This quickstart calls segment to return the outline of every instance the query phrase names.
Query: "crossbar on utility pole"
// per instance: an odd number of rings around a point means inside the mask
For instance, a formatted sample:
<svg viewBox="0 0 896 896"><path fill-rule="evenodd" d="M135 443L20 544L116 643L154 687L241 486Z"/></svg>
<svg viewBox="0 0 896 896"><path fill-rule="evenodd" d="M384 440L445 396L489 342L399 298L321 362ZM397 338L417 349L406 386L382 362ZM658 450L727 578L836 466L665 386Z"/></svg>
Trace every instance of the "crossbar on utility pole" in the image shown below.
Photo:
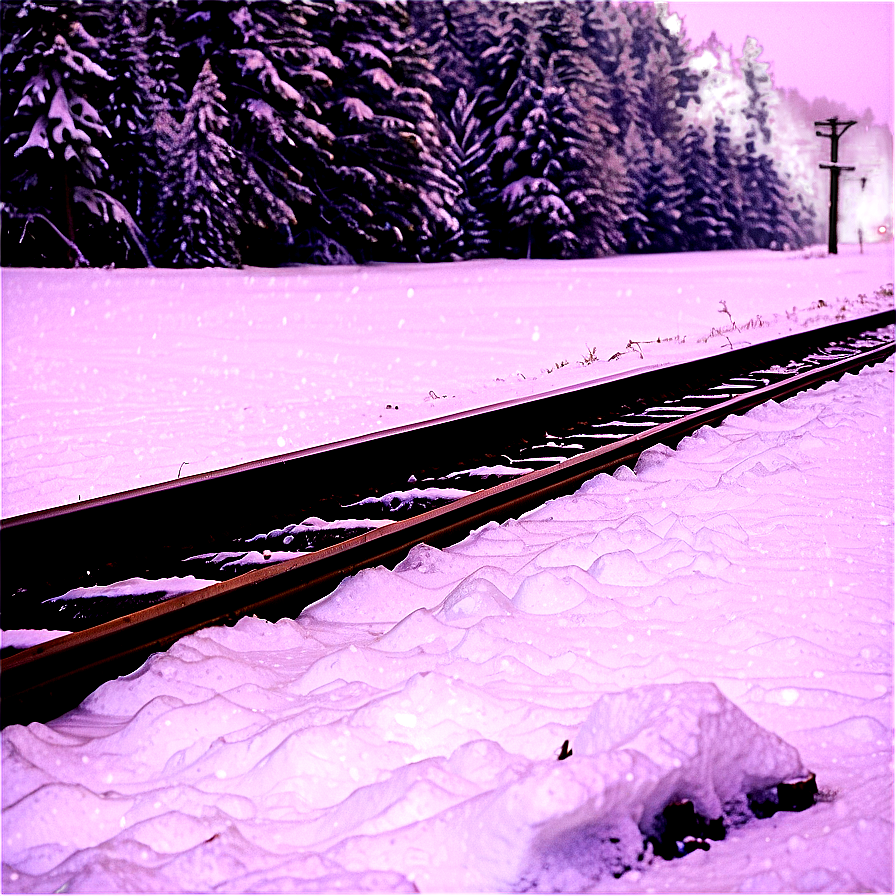
<svg viewBox="0 0 896 896"><path fill-rule="evenodd" d="M831 164L821 163L820 168L830 170L829 227L828 250L830 254L837 254L838 250L837 246L838 240L837 236L839 189L839 176L841 171L851 171L855 170L854 166L846 166L838 164L838 144L840 138L848 128L856 124L856 121L839 121L836 117L821 121L814 122L816 127L830 127L830 133L816 132L816 136L831 139Z"/></svg>

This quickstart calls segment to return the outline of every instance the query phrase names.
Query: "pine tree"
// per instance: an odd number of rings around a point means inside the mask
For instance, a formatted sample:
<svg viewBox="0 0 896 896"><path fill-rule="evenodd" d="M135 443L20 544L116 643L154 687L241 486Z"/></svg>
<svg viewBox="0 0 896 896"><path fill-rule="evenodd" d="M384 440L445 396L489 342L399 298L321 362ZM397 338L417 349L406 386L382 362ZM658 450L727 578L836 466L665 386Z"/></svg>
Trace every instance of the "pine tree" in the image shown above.
<svg viewBox="0 0 896 896"><path fill-rule="evenodd" d="M440 260L456 260L487 257L490 247L490 237L485 209L492 200L492 190L489 178L483 128L477 116L475 100L469 100L462 87L458 92L444 127L444 157L446 173L456 185L456 227L439 246Z"/></svg>
<svg viewBox="0 0 896 896"><path fill-rule="evenodd" d="M644 85L640 77L639 64L634 54L632 26L622 6L599 0L587 0L583 5L583 32L589 48L588 52L603 75L608 88L609 113L615 126L616 148L620 149L633 121L639 129L643 129L644 123L639 117L644 106L643 93Z"/></svg>
<svg viewBox="0 0 896 896"><path fill-rule="evenodd" d="M731 48L724 46L713 32L694 52L691 65L695 75L699 80L698 101L688 105L684 113L686 124L696 127L702 127L708 134L714 130L717 121L722 120L729 129L730 139L742 147L749 125L743 113L749 102L749 93L740 73Z"/></svg>
<svg viewBox="0 0 896 896"><path fill-rule="evenodd" d="M146 8L144 24L144 50L148 65L146 91L146 109L147 129L145 133L144 164L140 202L137 210L138 220L145 233L156 236L165 233L163 194L169 156L173 146L177 124L182 119L187 94L180 80L179 53L172 33L175 26L177 11L173 0L157 0ZM156 240L151 248L154 258L163 252Z"/></svg>
<svg viewBox="0 0 896 896"><path fill-rule="evenodd" d="M652 137L647 142L632 125L626 139L626 150L629 168L631 189L629 198L628 215L623 227L629 252L659 252L680 251L683 247L683 236L679 222L685 197L685 184L678 170L677 161L669 148L658 138Z"/></svg>
<svg viewBox="0 0 896 896"><path fill-rule="evenodd" d="M650 247L650 232L645 207L647 184L647 174L650 163L650 156L642 134L633 121L629 125L623 144L623 155L626 171L626 186L624 206L624 219L621 226L627 252L639 252L648 251Z"/></svg>
<svg viewBox="0 0 896 896"><path fill-rule="evenodd" d="M106 153L109 170L110 190L135 219L142 222L142 201L146 180L152 165L149 82L149 65L143 34L146 9L144 5L125 0L113 6L100 0L89 0L81 6L80 19L97 38L103 65L110 77L110 93L99 112L110 133L109 147Z"/></svg>
<svg viewBox="0 0 896 896"><path fill-rule="evenodd" d="M476 67L480 54L488 45L488 23L497 6L502 5L502 1L484 3L479 0L410 0L408 7L414 32L425 47L427 56L440 82L433 90L432 97L437 110L447 117L460 90L471 97L477 92Z"/></svg>
<svg viewBox="0 0 896 896"><path fill-rule="evenodd" d="M680 223L685 195L685 185L679 170L678 160L670 147L658 138L654 138L651 148L651 162L649 168L645 198L645 211L651 231L651 251L669 252L682 250L684 243Z"/></svg>
<svg viewBox="0 0 896 896"><path fill-rule="evenodd" d="M487 123L494 133L488 162L497 198L491 212L493 232L505 234L503 252L513 255L560 257L605 251L618 235L618 187L609 183L612 172L604 163L615 126L611 119L605 78L588 53L583 21L575 3L534 3L523 7L508 6L499 22L493 45L482 54L483 104Z"/></svg>
<svg viewBox="0 0 896 896"><path fill-rule="evenodd" d="M155 118L164 111L180 121L188 97L181 75L180 54L174 36L179 13L176 0L153 0L144 8L143 21L143 45L148 64L150 117Z"/></svg>
<svg viewBox="0 0 896 896"><path fill-rule="evenodd" d="M740 160L739 171L744 195L742 234L745 248L787 249L802 246L806 237L798 224L799 218L786 185L779 176L770 157L758 151L754 140L747 140L746 151Z"/></svg>
<svg viewBox="0 0 896 896"><path fill-rule="evenodd" d="M689 107L700 102L700 77L691 64L694 54L687 36L683 31L680 18L675 14L670 13L668 0L657 0L656 5L657 21L661 38L667 50L671 66L670 70L675 82L675 103L680 114L684 116Z"/></svg>
<svg viewBox="0 0 896 896"><path fill-rule="evenodd" d="M770 73L770 63L758 61L762 53L762 48L754 37L748 37L745 42L740 61L740 67L748 92L748 100L743 112L744 116L753 122L755 128L765 144L769 144L772 139L772 126L774 122L773 110L778 103Z"/></svg>
<svg viewBox="0 0 896 896"><path fill-rule="evenodd" d="M642 115L652 135L668 145L674 145L681 135L682 120L677 104L678 95L672 60L666 45L661 43L657 46L650 46L644 67L644 78L641 100L643 105Z"/></svg>
<svg viewBox="0 0 896 896"><path fill-rule="evenodd" d="M505 246L508 253L516 257L557 257L577 247L578 239L572 231L576 215L561 190L562 162L557 159L564 151L557 133L557 124L569 125L558 89L552 88L540 95L524 94L518 105L527 108L519 127L521 132L511 152L507 154L502 166L503 186L499 195L501 207L507 226Z"/></svg>
<svg viewBox="0 0 896 896"><path fill-rule="evenodd" d="M717 183L722 197L721 222L723 226L719 235L718 249L741 248L748 248L749 244L745 243L743 230L742 213L744 205L744 195L741 176L740 155L735 144L731 139L731 129L720 116L715 123L713 133L713 148L712 152L714 167L717 173Z"/></svg>
<svg viewBox="0 0 896 896"><path fill-rule="evenodd" d="M333 82L322 98L323 122L333 134L333 163L321 172L319 217L311 223L306 237L312 260L326 260L336 257L357 261L419 259L432 250L437 218L447 224L452 212L443 204L450 201L450 183L442 172L438 126L430 91L439 83L423 55L423 46L412 36L405 6L380 0L363 3L335 0L316 19L313 32L321 47L330 53L333 63L328 72Z"/></svg>
<svg viewBox="0 0 896 896"><path fill-rule="evenodd" d="M307 22L300 7L256 0L231 13L231 20L236 30L235 45L219 60L229 77L223 87L232 116L232 144L241 158L243 258L252 263L274 263L290 251L299 221L314 215L320 196L317 186L322 171L332 162L333 133L322 123L322 111L313 98L319 91L319 85L330 83L328 75L319 68Z"/></svg>
<svg viewBox="0 0 896 896"><path fill-rule="evenodd" d="M111 77L95 59L100 56L100 46L74 14L79 10L60 3L24 2L16 11L17 35L8 64L12 71L10 90L18 98L9 122L9 135L5 141L10 151L4 192L7 236L18 230L20 244L29 229L44 228L41 237L28 237L35 252L46 257L39 243L49 233L65 245L68 264L109 264L134 251L146 258L143 237L127 209L108 191L107 162L110 134L98 111L106 103Z"/></svg>
<svg viewBox="0 0 896 896"><path fill-rule="evenodd" d="M764 248L782 249L801 245L811 238L811 224L804 205L792 194L786 181L778 172L772 155L776 150L774 135L776 122L775 111L778 101L769 69L769 63L758 61L763 49L753 37L747 37L739 64L748 93L748 100L742 111L749 128L740 167L745 199L743 231L750 244Z"/></svg>
<svg viewBox="0 0 896 896"><path fill-rule="evenodd" d="M689 65L691 55L683 37L669 29L668 3L660 2L653 4L630 4L622 8L631 25L631 38L632 52L637 62L637 78L642 86L643 116L653 131L653 135L670 145L682 136L682 111L698 96L699 79Z"/></svg>
<svg viewBox="0 0 896 896"><path fill-rule="evenodd" d="M683 141L680 160L684 182L684 196L682 206L682 214L679 224L683 239L683 249L703 251L731 246L731 233L725 221L724 197L720 188L720 180L711 151L707 144L707 134L703 129L689 126Z"/></svg>
<svg viewBox="0 0 896 896"><path fill-rule="evenodd" d="M238 207L240 195L238 154L227 140L230 122L225 106L225 98L209 60L203 66L186 107L184 119L177 129L169 159L171 175L166 184L166 217L171 229L168 236L165 262L176 267L200 267L209 266L238 267L241 261L238 248L239 228Z"/></svg>
<svg viewBox="0 0 896 896"><path fill-rule="evenodd" d="M589 27L586 17L587 9L577 4L551 2L538 5L541 12L536 22L537 31L541 37L546 68L545 85L556 88L554 95L563 110L551 115L565 128L562 137L565 153L557 160L564 168L560 189L574 211L575 246L568 242L564 255L603 255L618 251L624 241L620 229L624 196L624 174L617 150L619 131L612 114L613 95L611 83L593 57L588 39Z"/></svg>

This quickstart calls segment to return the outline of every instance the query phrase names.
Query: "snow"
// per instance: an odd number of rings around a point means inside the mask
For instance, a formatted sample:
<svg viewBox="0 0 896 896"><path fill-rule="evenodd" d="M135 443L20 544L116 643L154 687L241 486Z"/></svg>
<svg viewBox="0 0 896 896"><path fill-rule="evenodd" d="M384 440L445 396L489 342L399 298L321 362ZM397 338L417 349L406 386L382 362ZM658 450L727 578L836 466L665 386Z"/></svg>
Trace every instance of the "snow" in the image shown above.
<svg viewBox="0 0 896 896"><path fill-rule="evenodd" d="M135 577L109 585L101 585L75 588L58 597L49 598L47 602L62 601L79 598L135 596L163 593L168 598L192 592L212 584L216 584L215 580L198 579L193 575L177 576L160 579L146 579L142 577Z"/></svg>
<svg viewBox="0 0 896 896"><path fill-rule="evenodd" d="M48 725L11 726L3 731L3 891L296 892L442 892L493 891L706 892L883 891L892 890L893 365L890 361L779 403L769 403L683 440L676 450L653 448L638 461L503 525L488 524L446 551L420 544L395 570L364 569L296 619L270 623L252 617L188 636L129 675L101 686L80 708ZM702 816L729 820L728 836L673 862L652 858L646 842L664 805L689 798ZM822 793L814 808L742 824L747 796L813 771ZM573 755L557 762L564 740Z"/></svg>
<svg viewBox="0 0 896 896"><path fill-rule="evenodd" d="M436 502L461 498L473 494L468 490L449 488L429 487L431 488L414 488L389 492L380 496L369 496L347 506L351 507L370 504L378 504L395 509L410 507L414 502Z"/></svg>
<svg viewBox="0 0 896 896"><path fill-rule="evenodd" d="M34 630L21 629L10 631L0 631L0 648L14 648L19 650L38 645L70 633L64 630L48 630L44 629Z"/></svg>
<svg viewBox="0 0 896 896"><path fill-rule="evenodd" d="M613 377L635 368L654 366L777 336L847 315L856 316L892 304L873 293L893 278L892 243L865 246L842 245L839 257L820 252L724 252L620 257L577 262L484 260L451 264L228 270L2 270L2 516L8 517L216 469L581 382ZM601 360L587 365L578 363L589 354Z"/></svg>
<svg viewBox="0 0 896 896"><path fill-rule="evenodd" d="M657 445L611 476L603 475L516 520L484 526L447 550L418 544L395 569L363 569L297 618L205 628L96 691L79 708L47 725L10 726L2 731L3 892L747 892L891 891L893 887L893 359L859 373L700 430L673 449ZM284 437L290 449L704 354L892 305L873 291L893 279L890 246L828 258L809 253L722 253L557 263L500 262L278 271L3 271L3 515L168 478L187 460L190 474L262 456ZM704 819L725 818L728 835L671 862L652 854L664 807L688 799ZM748 802L812 771L820 796L811 810L748 821ZM280 530L377 527L381 518L327 522L313 517ZM40 643L55 632L3 632L3 647ZM224 559L257 565L296 553L245 551ZM521 468L497 466L461 472L483 478L519 474ZM425 482L373 503L425 497ZM159 591L160 582L133 580L134 594ZM584 367L574 362L591 348L602 360Z"/></svg>

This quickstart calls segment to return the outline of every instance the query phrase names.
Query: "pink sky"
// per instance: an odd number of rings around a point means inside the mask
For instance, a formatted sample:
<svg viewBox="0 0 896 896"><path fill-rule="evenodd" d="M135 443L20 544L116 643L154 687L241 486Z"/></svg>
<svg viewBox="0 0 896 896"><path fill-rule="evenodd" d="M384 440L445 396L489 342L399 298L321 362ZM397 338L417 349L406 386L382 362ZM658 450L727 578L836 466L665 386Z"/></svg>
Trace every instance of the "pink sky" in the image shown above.
<svg viewBox="0 0 896 896"><path fill-rule="evenodd" d="M859 115L870 106L877 122L886 123L893 129L893 68L894 4L888 0L849 2L842 0L791 0L787 2L744 2L740 0L709 0L702 2L672 0L669 9L684 18L686 32L695 47L714 30L721 41L739 53L747 36L754 36L764 48L763 59L773 63L772 70L777 87L796 88L809 100L823 96L846 103Z"/></svg>

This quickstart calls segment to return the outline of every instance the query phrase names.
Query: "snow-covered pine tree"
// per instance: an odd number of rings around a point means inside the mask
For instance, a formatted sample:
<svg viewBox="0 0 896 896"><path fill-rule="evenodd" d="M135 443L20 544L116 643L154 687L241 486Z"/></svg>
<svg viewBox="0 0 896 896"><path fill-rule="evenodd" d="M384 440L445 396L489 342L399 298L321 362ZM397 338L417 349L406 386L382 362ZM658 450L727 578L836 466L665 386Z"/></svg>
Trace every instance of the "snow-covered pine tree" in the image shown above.
<svg viewBox="0 0 896 896"><path fill-rule="evenodd" d="M145 184L154 161L152 154L149 84L149 62L145 48L144 31L146 3L125 0L113 6L103 0L84 0L79 11L79 19L97 39L104 68L111 78L109 95L99 112L110 133L110 144L106 154L111 192L139 222L144 220L141 207Z"/></svg>
<svg viewBox="0 0 896 896"><path fill-rule="evenodd" d="M443 127L444 160L445 172L456 184L456 196L454 204L457 228L437 250L444 260L457 260L487 257L490 250L488 222L484 209L492 199L483 128L477 116L475 99L469 99L464 89L460 88Z"/></svg>
<svg viewBox="0 0 896 896"><path fill-rule="evenodd" d="M440 85L434 87L432 93L437 111L446 119L461 89L469 98L478 91L475 75L477 61L481 53L488 45L488 23L496 5L502 4L502 0L497 3L484 3L479 0L409 0L408 7L414 32L426 49L427 57L438 76Z"/></svg>
<svg viewBox="0 0 896 896"><path fill-rule="evenodd" d="M316 217L321 195L317 184L322 172L334 161L330 150L335 136L321 121L322 111L314 98L332 83L324 68L334 60L315 51L302 5L265 0L250 0L230 14L237 33L235 46L217 58L229 77L223 87L232 116L232 143L241 159L243 259L254 264L275 264L289 255L297 233L309 218Z"/></svg>
<svg viewBox="0 0 896 896"><path fill-rule="evenodd" d="M564 137L558 134L558 129L568 130L570 116L557 87L540 91L525 92L519 99L518 108L527 110L518 125L519 133L512 151L506 154L502 167L503 183L499 195L502 217L505 222L505 251L513 257L560 257L578 248L578 238L574 232L575 214L561 191L563 184L562 156L566 148L562 145ZM502 134L508 135L508 128Z"/></svg>
<svg viewBox="0 0 896 896"><path fill-rule="evenodd" d="M690 251L703 251L730 247L732 235L725 221L724 197L721 190L719 173L716 168L706 132L700 127L688 126L681 148L680 160L684 185L684 194L681 217L678 223L682 234L683 248Z"/></svg>
<svg viewBox="0 0 896 896"><path fill-rule="evenodd" d="M632 192L629 197L628 214L623 228L629 252L660 252L679 251L684 247L680 222L685 194L685 185L678 168L678 162L670 149L659 139L651 136L647 142L632 124L626 137L625 148Z"/></svg>
<svg viewBox="0 0 896 896"><path fill-rule="evenodd" d="M180 54L174 37L180 11L176 0L147 0L143 13L143 45L148 64L149 90L152 116L165 111L180 121L188 96L181 72Z"/></svg>
<svg viewBox="0 0 896 896"><path fill-rule="evenodd" d="M749 103L749 92L741 75L731 47L725 47L714 32L694 50L689 64L699 82L698 101L689 105L684 112L686 124L702 128L708 133L713 131L717 121L722 120L729 128L730 139L742 147L749 124L743 113Z"/></svg>
<svg viewBox="0 0 896 896"><path fill-rule="evenodd" d="M583 32L588 45L589 54L604 76L608 89L609 111L615 127L616 147L620 148L631 124L638 116L643 106L642 84L639 78L639 64L634 55L633 38L633 29L621 6L606 0L582 0ZM643 122L638 121L636 126L643 127Z"/></svg>
<svg viewBox="0 0 896 896"><path fill-rule="evenodd" d="M681 137L682 127L681 115L677 105L678 96L676 79L674 75L672 59L664 42L649 48L643 69L644 77L641 94L642 108L642 119L648 126L652 135L668 146L674 146Z"/></svg>
<svg viewBox="0 0 896 896"><path fill-rule="evenodd" d="M790 234L787 220L785 190L771 157L760 146L759 129L755 122L751 122L743 147L738 166L743 193L743 239L745 248L772 249L781 248L784 242L789 242Z"/></svg>
<svg viewBox="0 0 896 896"><path fill-rule="evenodd" d="M441 244L453 238L458 229L456 201L459 194L458 185L446 170L441 125L434 106L433 95L440 84L422 42L413 35L406 3L398 3L395 9L396 23L400 40L393 61L393 73L400 88L398 94L402 119L413 124L413 129L405 131L404 142L412 153L414 177L409 182L416 181L424 217L418 233L413 219L408 220L412 236L407 245L408 256L429 262L441 257Z"/></svg>
<svg viewBox="0 0 896 896"><path fill-rule="evenodd" d="M763 49L755 38L747 36L739 62L742 75L748 91L748 100L743 112L744 116L753 122L759 136L765 145L772 141L772 127L774 123L774 108L778 102L770 72L770 63L759 61Z"/></svg>
<svg viewBox="0 0 896 896"><path fill-rule="evenodd" d="M717 173L717 183L722 197L721 220L724 229L720 231L719 243L716 248L722 249L750 247L744 240L742 213L744 202L740 162L741 155L736 144L731 138L731 129L720 116L714 124L712 154L714 166Z"/></svg>
<svg viewBox="0 0 896 896"><path fill-rule="evenodd" d="M672 149L659 138L654 138L650 150L650 162L644 200L644 210L651 233L650 238L650 250L659 252L682 251L684 244L680 223L685 196L685 185L679 169L679 161Z"/></svg>
<svg viewBox="0 0 896 896"><path fill-rule="evenodd" d="M656 0L656 16L660 38L666 48L670 62L670 71L675 83L675 103L679 113L679 121L680 127L685 112L691 105L700 103L700 77L690 64L694 54L687 36L683 31L681 19L678 15L670 12L668 0Z"/></svg>
<svg viewBox="0 0 896 896"><path fill-rule="evenodd" d="M35 257L70 264L110 264L138 253L147 261L143 236L127 209L109 191L105 154L108 150L110 134L98 111L106 103L111 77L97 61L101 47L77 17L80 8L64 3L27 0L15 10L16 39L6 46L11 57L3 63L11 72L8 89L16 98L15 109L8 121L7 155L3 188L7 235L18 230L18 239ZM62 242L65 248L61 254L44 247Z"/></svg>
<svg viewBox="0 0 896 896"><path fill-rule="evenodd" d="M765 181L766 170L755 147L755 142L752 138L747 141L744 151L738 157L738 172L742 190L742 202L740 220L740 248L750 249L759 248L769 248L774 241L778 211L777 207L770 207L765 203L776 202L780 198L772 192L770 196Z"/></svg>
<svg viewBox="0 0 896 896"><path fill-rule="evenodd" d="M146 91L146 115L148 127L145 134L144 163L138 220L145 233L151 236L153 257L161 253L162 248L155 239L165 231L164 208L162 197L165 176L177 122L182 119L184 106L187 98L186 91L180 80L179 53L172 32L175 25L177 12L174 0L154 0L145 7L144 30L144 51L148 65Z"/></svg>
<svg viewBox="0 0 896 896"><path fill-rule="evenodd" d="M784 179L788 186L788 198L789 210L798 239L792 246L796 247L804 247L817 242L819 222L815 209L811 203L811 196L795 189L787 172L778 175ZM780 166L776 166L776 171L780 171ZM881 126L882 131L887 126Z"/></svg>
<svg viewBox="0 0 896 896"><path fill-rule="evenodd" d="M479 76L483 83L481 105L492 137L488 156L489 174L494 187L495 200L490 211L496 252L514 257L531 257L534 248L537 255L544 241L538 231L539 224L548 224L553 210L555 222L566 233L572 214L560 208L556 185L544 176L550 153L556 149L556 141L551 133L545 106L542 62L532 6L506 4L500 11L493 43L480 57Z"/></svg>
<svg viewBox="0 0 896 896"><path fill-rule="evenodd" d="M779 176L771 158L766 154L758 151L754 139L749 139L740 160L739 171L743 192L742 229L744 248L788 249L803 246L807 235L799 226L799 216L795 211L793 200L786 185Z"/></svg>
<svg viewBox="0 0 896 896"><path fill-rule="evenodd" d="M668 13L667 3L659 2L655 4L628 4L622 8L630 23L632 51L638 65L637 78L641 85L642 115L655 136L671 147L683 134L682 111L698 96L699 79L688 64L691 56L686 40L679 32L671 28L671 21L678 22L677 18L671 19Z"/></svg>
<svg viewBox="0 0 896 896"><path fill-rule="evenodd" d="M625 201L623 206L624 216L621 226L627 252L641 252L648 251L650 247L650 232L646 215L644 209L650 158L644 137L633 120L629 125L623 143L623 156L626 173L626 186Z"/></svg>
<svg viewBox="0 0 896 896"><path fill-rule="evenodd" d="M488 162L496 197L490 212L493 233L504 235L504 245L495 248L509 255L560 257L606 251L619 210L612 204L616 191L603 164L609 137L613 130L603 76L587 52L582 19L575 4L546 2L505 6L498 16L494 44L482 54L479 76L483 82L483 105L486 123L494 134ZM593 226L599 221L613 222L607 229Z"/></svg>
<svg viewBox="0 0 896 896"><path fill-rule="evenodd" d="M208 59L203 66L186 107L183 122L178 126L172 143L164 197L169 229L165 243L168 248L162 259L168 264L177 267L238 267L241 262L238 248L240 187L238 155L227 139L230 129L230 120L224 104L225 97Z"/></svg>
<svg viewBox="0 0 896 896"><path fill-rule="evenodd" d="M320 173L320 215L308 230L310 260L396 260L425 258L432 251L437 221L451 228L451 183L441 170L438 124L432 105L431 90L439 83L425 57L422 45L412 36L406 3L386 0L331 0L317 17L312 31L319 45L331 53L337 63L329 71L333 84L322 97L323 121L334 134L333 163Z"/></svg>
<svg viewBox="0 0 896 896"><path fill-rule="evenodd" d="M566 128L561 139L565 149L564 157L558 160L564 169L560 191L574 213L574 230L577 246L570 244L563 250L565 255L605 255L619 250L623 244L621 226L624 197L624 171L617 150L619 130L612 116L612 85L593 57L588 38L587 7L575 3L549 2L536 5L538 16L536 27L541 38L547 68L545 84L555 88L552 104L559 104L555 120Z"/></svg>

